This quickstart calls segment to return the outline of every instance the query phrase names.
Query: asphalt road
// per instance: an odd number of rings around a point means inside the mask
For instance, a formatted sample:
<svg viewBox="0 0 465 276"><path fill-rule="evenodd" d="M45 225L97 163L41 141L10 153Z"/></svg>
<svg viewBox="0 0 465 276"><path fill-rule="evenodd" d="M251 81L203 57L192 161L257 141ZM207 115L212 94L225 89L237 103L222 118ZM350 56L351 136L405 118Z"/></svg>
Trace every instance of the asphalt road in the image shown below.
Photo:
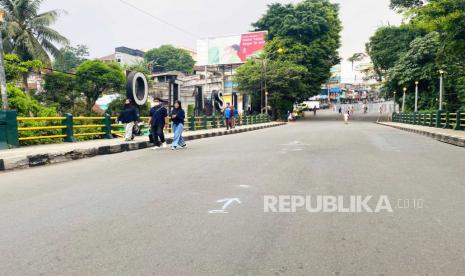
<svg viewBox="0 0 465 276"><path fill-rule="evenodd" d="M346 125L336 121L315 120L295 123L286 126L235 135L204 139L190 142L187 149L176 151L164 150L157 152L146 150L103 156L56 165L0 174L0 274L5 275L465 275L465 149L441 143L425 137L365 122L356 122ZM394 212L310 213L301 208L295 213L264 213L264 195L387 195ZM424 203L423 208L399 208L405 200ZM218 201L237 197L237 201Z"/></svg>

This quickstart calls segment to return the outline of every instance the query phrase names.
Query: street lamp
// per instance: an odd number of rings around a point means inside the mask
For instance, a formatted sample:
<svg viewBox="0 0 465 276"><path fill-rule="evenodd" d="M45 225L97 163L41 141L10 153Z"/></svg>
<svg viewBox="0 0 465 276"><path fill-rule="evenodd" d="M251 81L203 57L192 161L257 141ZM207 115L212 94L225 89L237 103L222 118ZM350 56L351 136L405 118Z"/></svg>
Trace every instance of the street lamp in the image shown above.
<svg viewBox="0 0 465 276"><path fill-rule="evenodd" d="M267 70L268 56L266 52L265 57L265 58L261 60L262 68L262 75L264 86L262 89L262 99L264 102L265 107L263 109L263 105L262 107L261 113L268 113L268 94L269 94L267 90ZM282 54L286 51L282 48L279 48L275 51L279 54ZM263 101L261 103L263 104Z"/></svg>
<svg viewBox="0 0 465 276"><path fill-rule="evenodd" d="M418 112L418 88L419 82L417 81L415 81L415 110L413 111Z"/></svg>
<svg viewBox="0 0 465 276"><path fill-rule="evenodd" d="M262 107L262 112L260 113L267 113L268 109L267 104L267 94L268 96L267 89L267 57L265 57L265 59L261 61L262 63L262 74L264 82L263 96L265 108Z"/></svg>
<svg viewBox="0 0 465 276"><path fill-rule="evenodd" d="M8 105L8 100L6 86L6 79L4 66L3 47L2 28L5 20L4 19L6 12L2 9L0 9L0 87L1 91L2 107L3 110L7 110L9 108Z"/></svg>
<svg viewBox="0 0 465 276"><path fill-rule="evenodd" d="M406 93L407 89L405 86L403 89L403 95L402 110L402 114L405 110L405 105Z"/></svg>
<svg viewBox="0 0 465 276"><path fill-rule="evenodd" d="M265 114L268 114L268 95L269 95L268 91L265 91Z"/></svg>
<svg viewBox="0 0 465 276"><path fill-rule="evenodd" d="M443 76L445 72L444 70L441 70L439 71L440 75L440 87L439 104L439 110L442 110L443 104L443 88L444 90L443 83Z"/></svg>

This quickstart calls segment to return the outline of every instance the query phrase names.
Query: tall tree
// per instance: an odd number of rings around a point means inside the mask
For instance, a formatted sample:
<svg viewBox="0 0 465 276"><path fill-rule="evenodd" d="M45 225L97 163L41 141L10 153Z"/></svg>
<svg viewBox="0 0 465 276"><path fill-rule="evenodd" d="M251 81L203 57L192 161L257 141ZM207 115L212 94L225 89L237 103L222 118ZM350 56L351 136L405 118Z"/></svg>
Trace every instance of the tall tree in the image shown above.
<svg viewBox="0 0 465 276"><path fill-rule="evenodd" d="M145 60L149 63L155 67L161 67L165 71L171 71L192 72L195 62L187 50L177 48L171 45L163 45L158 48L150 49L145 55Z"/></svg>
<svg viewBox="0 0 465 276"><path fill-rule="evenodd" d="M296 4L275 4L269 5L266 13L256 22L252 24L255 30L268 30L268 42L266 48L267 57L272 60L289 61L307 68L307 74L302 79L309 89L306 96L319 93L321 85L329 79L330 75L330 70L333 65L339 63L340 59L337 51L340 46L340 32L342 28L338 15L338 5L330 3L328 0L306 0ZM283 54L278 49L284 49Z"/></svg>
<svg viewBox="0 0 465 276"><path fill-rule="evenodd" d="M366 54L364 53L354 53L352 56L347 59L350 63L351 61L352 68L352 72L354 69L354 63L357 62L361 61L362 60L366 57Z"/></svg>
<svg viewBox="0 0 465 276"><path fill-rule="evenodd" d="M4 42L5 51L17 54L23 61L35 59L41 60L45 65L50 65L51 61L49 55L57 56L59 51L55 44L67 44L68 40L55 30L50 27L64 11L55 10L39 13L40 7L44 0L0 0L0 5L6 12L6 28L4 31Z"/></svg>
<svg viewBox="0 0 465 276"><path fill-rule="evenodd" d="M238 85L239 91L248 91L256 101L260 100L265 79L267 83L267 92L269 92L269 103L272 107L272 112L274 116L284 118L288 111L292 110L294 102L301 97L303 92L309 90L304 82L305 76L308 72L305 67L289 61L269 61L265 63L263 60L250 60L238 68L234 80Z"/></svg>
<svg viewBox="0 0 465 276"><path fill-rule="evenodd" d="M386 85L391 93L395 91L401 92L404 86L410 91L414 91L415 87L415 81L419 81L421 94L419 98L419 105L420 109L433 109L437 108L436 101L439 89L438 85L439 73L439 69L436 63L437 54L440 44L440 35L436 32L431 32L423 37L419 37L412 41L410 45L410 49L400 57L399 61L388 72ZM414 98L413 93L407 93L407 109L413 109L413 104Z"/></svg>
<svg viewBox="0 0 465 276"><path fill-rule="evenodd" d="M89 55L89 51L87 46L83 45L77 45L76 47L66 46L60 49L58 54L55 59L53 65L53 69L64 72L70 72L74 69L78 67L82 62L86 61Z"/></svg>
<svg viewBox="0 0 465 276"><path fill-rule="evenodd" d="M90 60L82 63L76 70L76 81L78 86L78 90L82 92L86 98L86 110L90 112L98 98L104 93L109 92L119 92L124 87L125 81L125 77L122 69L119 64L115 63L107 64L97 60Z"/></svg>

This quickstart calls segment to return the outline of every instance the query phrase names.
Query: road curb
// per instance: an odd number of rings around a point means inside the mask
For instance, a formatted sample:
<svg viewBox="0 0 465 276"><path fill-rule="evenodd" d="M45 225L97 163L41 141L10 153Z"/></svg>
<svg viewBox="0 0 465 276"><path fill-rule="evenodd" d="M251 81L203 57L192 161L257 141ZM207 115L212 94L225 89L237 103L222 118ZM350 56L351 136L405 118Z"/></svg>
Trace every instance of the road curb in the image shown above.
<svg viewBox="0 0 465 276"><path fill-rule="evenodd" d="M75 149L65 152L44 153L32 155L18 156L0 159L0 171L6 171L18 169L22 169L60 163L103 155L115 154L129 151L145 149L153 145L147 141L140 141L128 143L122 141L121 144L100 146L83 149ZM186 132L184 137L186 141L190 141L200 139L235 134L252 131L285 125L287 123L281 122L276 123L269 123L265 125L255 126L239 129L235 129L227 131L222 129L212 132L199 134ZM168 138L166 143L171 144L172 139Z"/></svg>
<svg viewBox="0 0 465 276"><path fill-rule="evenodd" d="M437 133L430 131L420 130L407 127L393 125L387 124L380 122L377 123L377 124L405 131L410 132L429 137L438 141L457 146L461 147L465 147L465 140L464 138L448 135Z"/></svg>

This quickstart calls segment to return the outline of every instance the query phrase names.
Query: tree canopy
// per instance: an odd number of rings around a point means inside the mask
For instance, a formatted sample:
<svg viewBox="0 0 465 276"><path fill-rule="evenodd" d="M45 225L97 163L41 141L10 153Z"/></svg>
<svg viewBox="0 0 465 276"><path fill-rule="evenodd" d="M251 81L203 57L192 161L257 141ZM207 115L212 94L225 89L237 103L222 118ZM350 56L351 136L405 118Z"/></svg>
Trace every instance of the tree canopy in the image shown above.
<svg viewBox="0 0 465 276"><path fill-rule="evenodd" d="M52 72L44 76L45 83L43 92L38 94L38 98L39 98L41 102L44 102L51 106L55 106L58 111L62 114L67 113L75 114L75 106L81 95L81 92L77 90L77 84L75 75L59 72Z"/></svg>
<svg viewBox="0 0 465 276"><path fill-rule="evenodd" d="M77 45L76 47L68 46L61 48L53 63L53 69L64 72L70 72L77 68L82 62L86 61L89 55L89 51L87 46L83 45Z"/></svg>
<svg viewBox="0 0 465 276"><path fill-rule="evenodd" d="M25 74L27 74L32 71L36 71L40 72L43 66L42 61L36 60L22 61L17 55L13 54L6 54L4 57L5 72L6 76L6 80L9 82L21 80Z"/></svg>
<svg viewBox="0 0 465 276"><path fill-rule="evenodd" d="M384 78L385 83L384 88L386 95L392 95L394 91L401 92L405 85L411 92L415 81L419 81L420 95L420 108L427 110L437 108L439 89L439 70L445 71L444 78L445 91L444 100L444 108L453 111L461 107L465 108L465 47L465 2L461 0L398 1L391 0L393 8L401 7L403 12L408 16L406 21L399 27L382 27L378 29L367 45L367 52L370 56L379 75ZM411 96L407 96L407 109L412 108Z"/></svg>
<svg viewBox="0 0 465 276"><path fill-rule="evenodd" d="M409 49L411 43L420 32L405 26L400 27L392 26L388 26L386 27L382 27L377 30L366 45L366 51L373 63L375 72L378 76L378 79L382 79L390 68L392 68L400 57L404 53Z"/></svg>
<svg viewBox="0 0 465 276"><path fill-rule="evenodd" d="M177 48L171 45L163 45L158 48L150 49L145 55L145 60L151 64L155 67L159 67L163 69L163 71L171 71L192 72L195 62L187 50Z"/></svg>
<svg viewBox="0 0 465 276"><path fill-rule="evenodd" d="M403 9L416 7L420 7L424 5L427 1L425 0L391 0L390 6L394 9Z"/></svg>
<svg viewBox="0 0 465 276"><path fill-rule="evenodd" d="M3 40L5 52L10 53L15 53L24 61L36 59L40 60L46 64L52 64L49 55L57 56L59 51L55 44L67 44L68 40L58 32L50 27L64 11L55 10L39 13L40 7L43 1L21 0L0 0L0 5L6 12L5 20L7 25L3 33Z"/></svg>

